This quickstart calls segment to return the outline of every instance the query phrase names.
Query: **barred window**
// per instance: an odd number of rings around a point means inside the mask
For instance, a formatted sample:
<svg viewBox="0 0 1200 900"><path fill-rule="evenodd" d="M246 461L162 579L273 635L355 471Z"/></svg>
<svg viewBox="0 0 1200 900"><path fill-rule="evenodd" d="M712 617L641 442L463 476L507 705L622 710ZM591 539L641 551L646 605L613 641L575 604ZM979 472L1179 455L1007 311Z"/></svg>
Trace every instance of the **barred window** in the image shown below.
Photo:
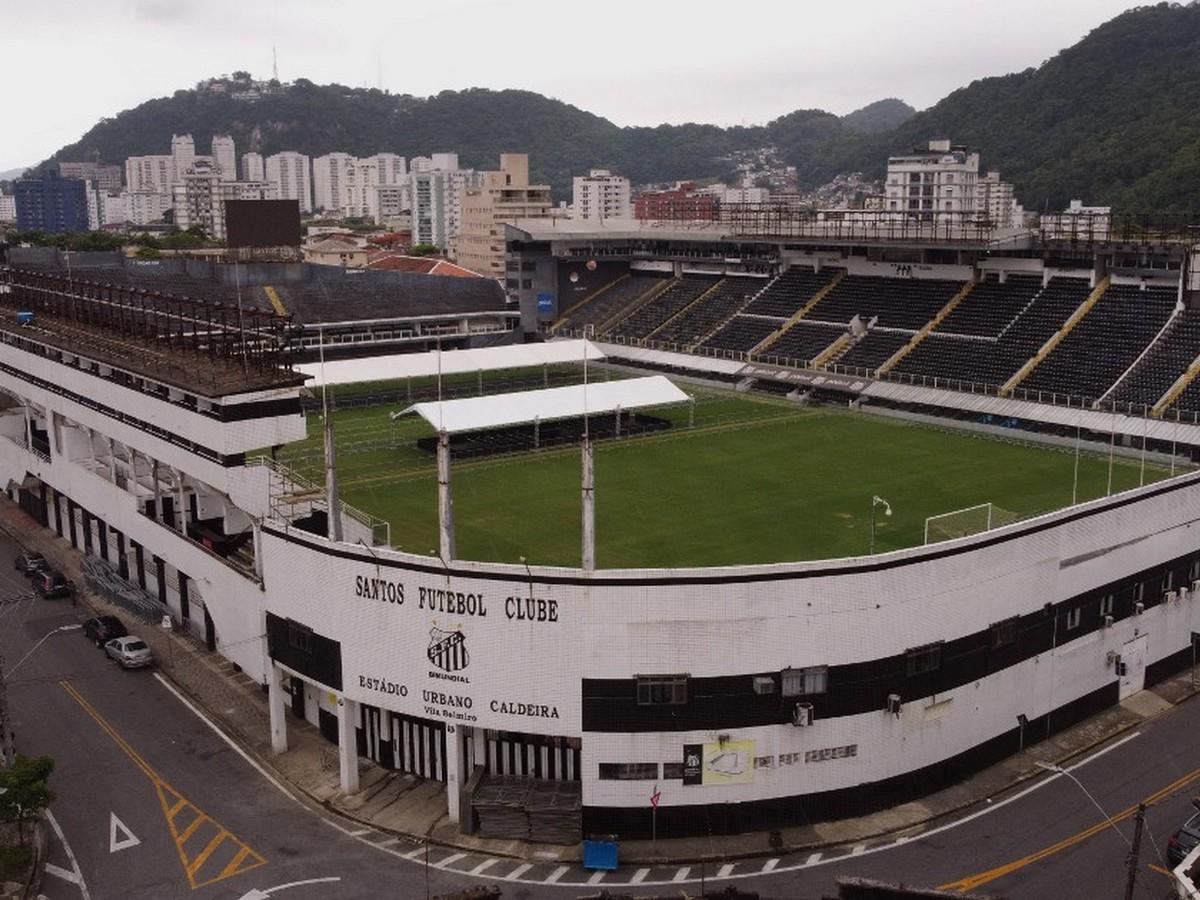
<svg viewBox="0 0 1200 900"><path fill-rule="evenodd" d="M819 694L827 692L828 676L828 666L815 666L809 667L783 670L781 674L782 678L782 695L786 697Z"/></svg>
<svg viewBox="0 0 1200 900"><path fill-rule="evenodd" d="M1014 644L1017 637L1019 617L1014 617L992 624L989 629L992 649L999 649Z"/></svg>
<svg viewBox="0 0 1200 900"><path fill-rule="evenodd" d="M681 705L687 703L687 675L672 675L670 676L638 676L636 680L637 684L637 704L642 705Z"/></svg>
<svg viewBox="0 0 1200 900"><path fill-rule="evenodd" d="M1100 601L1100 615L1103 616L1112 615L1114 607L1115 599L1113 594L1110 593L1103 596Z"/></svg>
<svg viewBox="0 0 1200 900"><path fill-rule="evenodd" d="M311 643L313 634L312 629L293 621L288 621L288 643L290 647L304 653L312 653Z"/></svg>
<svg viewBox="0 0 1200 900"><path fill-rule="evenodd" d="M1068 611L1066 619L1066 628L1068 631L1077 629L1080 625L1081 621L1082 607L1077 607Z"/></svg>
<svg viewBox="0 0 1200 900"><path fill-rule="evenodd" d="M943 643L941 641L906 650L906 673L908 677L937 671L941 668Z"/></svg>

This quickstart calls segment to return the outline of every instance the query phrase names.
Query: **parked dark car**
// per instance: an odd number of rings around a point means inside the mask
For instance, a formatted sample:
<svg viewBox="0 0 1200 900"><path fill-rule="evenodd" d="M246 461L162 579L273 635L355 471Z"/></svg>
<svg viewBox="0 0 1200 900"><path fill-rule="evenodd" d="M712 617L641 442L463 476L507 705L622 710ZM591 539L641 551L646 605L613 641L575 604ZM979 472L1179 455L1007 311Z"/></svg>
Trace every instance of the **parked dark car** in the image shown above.
<svg viewBox="0 0 1200 900"><path fill-rule="evenodd" d="M1192 815L1168 841L1167 854L1168 861L1172 867L1177 866L1200 842L1200 811Z"/></svg>
<svg viewBox="0 0 1200 900"><path fill-rule="evenodd" d="M62 572L48 569L34 573L32 585L35 592L44 599L51 599L74 596L75 591L74 585Z"/></svg>
<svg viewBox="0 0 1200 900"><path fill-rule="evenodd" d="M87 620L82 629L85 636L96 643L97 647L102 647L109 641L115 638L124 636L128 634L127 630L118 618L114 616L101 616Z"/></svg>
<svg viewBox="0 0 1200 900"><path fill-rule="evenodd" d="M26 551L17 556L15 560L15 569L27 575L31 575L37 572L48 568L49 564L45 558L41 553Z"/></svg>

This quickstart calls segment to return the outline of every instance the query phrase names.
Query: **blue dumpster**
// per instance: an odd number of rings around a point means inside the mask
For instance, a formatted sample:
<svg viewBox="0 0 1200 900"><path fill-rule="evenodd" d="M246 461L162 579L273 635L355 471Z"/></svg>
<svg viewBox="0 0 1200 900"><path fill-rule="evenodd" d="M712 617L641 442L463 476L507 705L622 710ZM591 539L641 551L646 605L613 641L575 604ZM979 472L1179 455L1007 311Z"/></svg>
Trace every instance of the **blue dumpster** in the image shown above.
<svg viewBox="0 0 1200 900"><path fill-rule="evenodd" d="M585 869L615 871L618 867L618 846L617 841L583 840L583 865Z"/></svg>

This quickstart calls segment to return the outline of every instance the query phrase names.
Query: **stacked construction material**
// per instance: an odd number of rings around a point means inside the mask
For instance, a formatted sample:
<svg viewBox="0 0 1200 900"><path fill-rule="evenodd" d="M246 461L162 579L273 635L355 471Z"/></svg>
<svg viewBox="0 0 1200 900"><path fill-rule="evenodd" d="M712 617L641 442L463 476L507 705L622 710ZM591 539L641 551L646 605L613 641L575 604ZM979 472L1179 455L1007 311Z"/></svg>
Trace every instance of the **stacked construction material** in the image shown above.
<svg viewBox="0 0 1200 900"><path fill-rule="evenodd" d="M530 839L539 842L570 845L578 843L581 837L581 786L579 782L563 781L535 781L527 805L528 810Z"/></svg>
<svg viewBox="0 0 1200 900"><path fill-rule="evenodd" d="M474 807L479 823L478 836L486 838L529 840L530 835L529 819L526 810L532 789L532 779L515 776L494 776L486 779L475 792Z"/></svg>

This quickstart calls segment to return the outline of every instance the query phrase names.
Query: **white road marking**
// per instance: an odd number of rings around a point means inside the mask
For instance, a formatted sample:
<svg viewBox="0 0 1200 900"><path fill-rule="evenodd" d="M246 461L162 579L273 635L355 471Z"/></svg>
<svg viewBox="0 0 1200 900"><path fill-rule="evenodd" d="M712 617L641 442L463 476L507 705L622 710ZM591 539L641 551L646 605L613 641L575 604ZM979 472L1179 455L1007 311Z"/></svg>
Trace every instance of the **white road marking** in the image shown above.
<svg viewBox="0 0 1200 900"><path fill-rule="evenodd" d="M680 867L675 874L672 879L673 882L680 882L686 879L690 871L690 867Z"/></svg>
<svg viewBox="0 0 1200 900"><path fill-rule="evenodd" d="M64 869L52 863L45 863L45 872L56 877L74 884L79 884L79 877L73 872Z"/></svg>
<svg viewBox="0 0 1200 900"><path fill-rule="evenodd" d="M287 797L302 807L307 808L301 800L273 776L269 773L218 726L207 717L160 674L156 672L153 676L187 708L199 718L254 769L265 779Z"/></svg>
<svg viewBox="0 0 1200 900"><path fill-rule="evenodd" d="M734 868L734 864L724 864L719 869L716 878L727 878L732 872Z"/></svg>
<svg viewBox="0 0 1200 900"><path fill-rule="evenodd" d="M857 844L852 850L850 855L855 856L861 855L865 852L866 848L866 844Z"/></svg>
<svg viewBox="0 0 1200 900"><path fill-rule="evenodd" d="M445 868L457 861L464 858L468 854L461 852L453 853L449 856L434 864L437 868Z"/></svg>
<svg viewBox="0 0 1200 900"><path fill-rule="evenodd" d="M631 879L629 884L640 884L649 874L651 870L648 868L640 868L635 873Z"/></svg>
<svg viewBox="0 0 1200 900"><path fill-rule="evenodd" d="M360 837L374 833L373 829L365 828L345 832L352 837Z"/></svg>
<svg viewBox="0 0 1200 900"><path fill-rule="evenodd" d="M375 846L380 847L385 847L391 845L398 844L400 839L395 837L391 837L384 840L377 842L375 842Z"/></svg>
<svg viewBox="0 0 1200 900"><path fill-rule="evenodd" d="M762 875L774 870L778 866L779 858L771 858L766 860L761 870Z"/></svg>
<svg viewBox="0 0 1200 900"><path fill-rule="evenodd" d="M402 854L403 858L415 861L423 860L426 850L425 846L420 846L406 854Z"/></svg>
<svg viewBox="0 0 1200 900"><path fill-rule="evenodd" d="M505 880L517 880L527 871L532 868L532 865L528 863L522 863L511 872L505 876Z"/></svg>
<svg viewBox="0 0 1200 900"><path fill-rule="evenodd" d="M110 812L110 854L118 852L141 844L141 840L133 834L131 830L116 816L115 812Z"/></svg>
<svg viewBox="0 0 1200 900"><path fill-rule="evenodd" d="M471 869L469 874L479 874L488 869L497 862L497 858L489 858L484 860L472 869Z"/></svg>
<svg viewBox="0 0 1200 900"><path fill-rule="evenodd" d="M71 864L74 874L78 879L77 883L83 900L91 900L91 896L74 853L66 839L62 829L52 812L47 809L45 815L61 844Z"/></svg>
<svg viewBox="0 0 1200 900"><path fill-rule="evenodd" d="M588 880L586 884L593 885L598 884L603 880L607 873L605 870L600 870L593 873Z"/></svg>
<svg viewBox="0 0 1200 900"><path fill-rule="evenodd" d="M559 881L559 879L569 871L569 867L565 866L560 866L553 871L545 880L545 883L555 883Z"/></svg>
<svg viewBox="0 0 1200 900"><path fill-rule="evenodd" d="M817 852L810 855L802 866L805 867L816 865L822 858L823 854L821 852Z"/></svg>

